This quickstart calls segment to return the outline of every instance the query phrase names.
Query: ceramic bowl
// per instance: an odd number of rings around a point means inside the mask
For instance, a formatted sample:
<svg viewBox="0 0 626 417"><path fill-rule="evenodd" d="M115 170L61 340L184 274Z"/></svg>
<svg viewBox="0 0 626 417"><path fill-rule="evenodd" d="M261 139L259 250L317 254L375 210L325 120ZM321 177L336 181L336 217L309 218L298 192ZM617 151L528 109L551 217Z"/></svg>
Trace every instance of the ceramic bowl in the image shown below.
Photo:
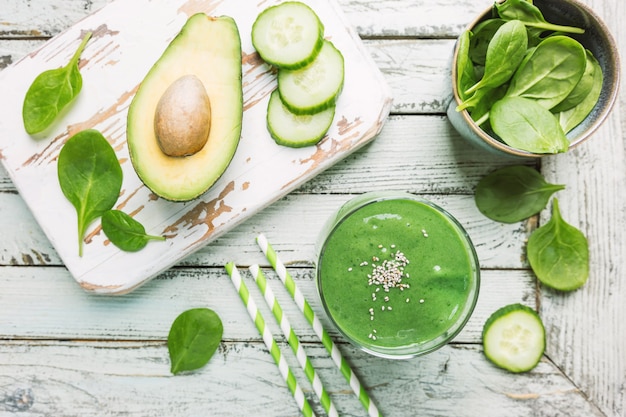
<svg viewBox="0 0 626 417"><path fill-rule="evenodd" d="M591 113L575 128L566 135L570 142L569 150L588 139L592 135L608 116L616 100L619 86L620 68L619 57L616 44L608 28L596 14L587 6L575 0L534 0L533 4L539 8L548 22L563 25L579 27L585 29L585 33L578 35L569 35L580 42L587 49L593 53L603 71L603 84L599 99ZM452 59L452 86L453 94L447 109L447 115L454 128L466 139L484 149L498 155L516 158L537 158L549 155L533 153L511 147L501 141L476 125L467 111L456 112L456 107L461 102L455 81L457 74L456 66L458 51L458 41ZM492 6L475 19L466 29L472 30L478 23L492 17Z"/></svg>

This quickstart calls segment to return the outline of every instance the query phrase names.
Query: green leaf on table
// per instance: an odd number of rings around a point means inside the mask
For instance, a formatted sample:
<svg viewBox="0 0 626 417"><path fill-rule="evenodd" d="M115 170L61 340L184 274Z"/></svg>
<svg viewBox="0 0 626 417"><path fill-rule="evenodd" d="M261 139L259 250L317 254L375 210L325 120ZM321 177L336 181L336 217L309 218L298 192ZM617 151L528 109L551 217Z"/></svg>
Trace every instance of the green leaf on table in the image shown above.
<svg viewBox="0 0 626 417"><path fill-rule="evenodd" d="M198 369L206 365L215 352L221 341L223 332L223 324L217 313L207 308L194 308L181 313L174 321L169 332L167 341L169 354L171 362L171 370L172 374Z"/></svg>
<svg viewBox="0 0 626 417"><path fill-rule="evenodd" d="M533 100L521 97L506 97L493 104L489 115L493 131L508 145L514 148L534 153L549 154L568 151L569 142L555 116L547 109Z"/></svg>
<svg viewBox="0 0 626 417"><path fill-rule="evenodd" d="M105 234L112 243L119 248L125 251L133 252L138 251L146 246L149 241L154 240L165 240L164 236L155 236L146 234L144 226L139 222L127 214L119 210L108 210L102 216L102 229Z"/></svg>
<svg viewBox="0 0 626 417"><path fill-rule="evenodd" d="M579 288L586 283L589 273L589 252L587 239L581 231L563 220L559 208L558 201L555 197L553 202L551 219L544 225L534 231L529 238L527 246L527 256L532 269L540 282L549 287L563 291L571 291Z"/></svg>
<svg viewBox="0 0 626 417"><path fill-rule="evenodd" d="M40 133L52 124L62 110L78 95L82 88L82 78L78 66L79 58L92 33L88 32L84 37L80 45L66 66L59 68L45 71L38 75L28 89L23 103L22 114L25 130L30 134Z"/></svg>
<svg viewBox="0 0 626 417"><path fill-rule="evenodd" d="M566 187L562 185L548 183L541 174L531 167L520 165L501 168L485 176L478 184L475 191L475 203L480 212L487 217L493 220L504 223L514 223L529 218L545 208L554 193Z"/></svg>
<svg viewBox="0 0 626 417"><path fill-rule="evenodd" d="M79 256L82 256L82 241L86 230L90 223L113 207L119 196L123 179L123 173L115 152L109 143L98 130L89 129L80 132L69 138L59 153L58 162L58 179L62 192L75 208L77 213L78 229Z"/></svg>

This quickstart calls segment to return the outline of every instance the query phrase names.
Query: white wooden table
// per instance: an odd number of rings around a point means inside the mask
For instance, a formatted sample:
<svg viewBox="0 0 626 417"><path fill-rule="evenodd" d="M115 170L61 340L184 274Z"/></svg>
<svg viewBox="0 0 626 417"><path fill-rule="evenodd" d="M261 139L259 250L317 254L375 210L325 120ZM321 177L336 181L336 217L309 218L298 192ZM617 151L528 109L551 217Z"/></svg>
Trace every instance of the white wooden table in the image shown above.
<svg viewBox="0 0 626 417"><path fill-rule="evenodd" d="M318 231L331 212L352 196L367 191L387 189L405 190L428 197L454 214L466 228L477 246L483 278L479 303L465 330L449 345L429 355L406 361L391 361L368 356L344 342L336 332L330 332L385 416L626 416L626 243L625 143L626 119L621 115L626 96L624 88L611 116L589 142L567 154L545 158L535 164L551 182L565 183L568 189L558 195L564 218L588 235L591 255L591 275L584 288L569 294L556 293L538 285L524 257L524 244L530 233L546 219L546 213L522 223L502 226L483 217L473 203L472 190L483 175L512 161L484 154L462 141L443 115L450 88L447 76L455 38L473 17L492 3L488 0L340 0L341 8L357 30L394 93L392 112L382 132L374 141L132 293L122 296L101 296L87 293L73 280L4 171L0 167L0 416L296 416L299 412L272 359L226 276L222 265L231 260L242 266L260 263L278 290L279 282L253 240L263 232L273 244L317 312L322 314L313 279L313 247ZM55 35L106 4L108 0L0 0L0 71ZM493 367L483 356L479 337L484 321L497 307L518 301L537 309L545 322L548 337L545 357L533 372L516 376ZM224 320L224 341L205 369L172 377L165 340L175 316L191 307L210 307ZM367 415L326 352L284 291L276 291L341 415L360 416ZM584 0L609 24L623 56L626 50L626 2L609 0ZM325 414L282 338L277 338L319 416Z"/></svg>

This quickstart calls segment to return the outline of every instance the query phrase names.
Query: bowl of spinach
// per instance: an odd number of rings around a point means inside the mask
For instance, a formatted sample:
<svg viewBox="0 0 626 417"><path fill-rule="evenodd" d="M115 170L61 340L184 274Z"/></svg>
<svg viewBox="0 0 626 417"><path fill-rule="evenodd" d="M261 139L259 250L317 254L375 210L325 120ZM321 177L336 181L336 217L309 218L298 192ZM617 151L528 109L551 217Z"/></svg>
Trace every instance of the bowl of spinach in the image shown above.
<svg viewBox="0 0 626 417"><path fill-rule="evenodd" d="M618 53L615 42L608 28L590 8L576 0L506 0L496 2L469 25L457 39L452 60L452 97L447 109L448 118L460 135L481 147L497 154L520 158L534 158L565 152L588 139L609 114L617 97L620 73Z"/></svg>

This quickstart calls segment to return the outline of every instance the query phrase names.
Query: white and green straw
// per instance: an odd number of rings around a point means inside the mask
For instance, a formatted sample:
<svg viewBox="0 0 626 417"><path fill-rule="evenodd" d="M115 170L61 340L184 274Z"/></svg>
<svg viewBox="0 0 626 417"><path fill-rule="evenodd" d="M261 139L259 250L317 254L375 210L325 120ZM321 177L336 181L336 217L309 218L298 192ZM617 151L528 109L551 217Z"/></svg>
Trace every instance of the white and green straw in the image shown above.
<svg viewBox="0 0 626 417"><path fill-rule="evenodd" d="M314 391L320 400L321 404L329 417L338 417L338 413L306 353L282 308L277 300L264 275L258 265L251 265L249 269L274 316L280 327L305 374L313 387Z"/></svg>
<svg viewBox="0 0 626 417"><path fill-rule="evenodd" d="M283 356L273 336L270 331L266 326L263 318L254 301L251 297L247 287L243 281L237 268L231 261L224 266L228 274L255 325L262 336L265 344L274 360L278 366L280 372L286 382L288 387L297 403L300 410L305 417L314 417L315 415L310 404L306 398L294 375Z"/></svg>
<svg viewBox="0 0 626 417"><path fill-rule="evenodd" d="M371 417L379 417L381 415L373 401L372 401L360 382L322 325L314 311L298 288L295 282L263 234L256 238L257 243L274 269L298 307L305 317L324 346L331 356L333 361L348 382L353 391L360 401L363 406Z"/></svg>

